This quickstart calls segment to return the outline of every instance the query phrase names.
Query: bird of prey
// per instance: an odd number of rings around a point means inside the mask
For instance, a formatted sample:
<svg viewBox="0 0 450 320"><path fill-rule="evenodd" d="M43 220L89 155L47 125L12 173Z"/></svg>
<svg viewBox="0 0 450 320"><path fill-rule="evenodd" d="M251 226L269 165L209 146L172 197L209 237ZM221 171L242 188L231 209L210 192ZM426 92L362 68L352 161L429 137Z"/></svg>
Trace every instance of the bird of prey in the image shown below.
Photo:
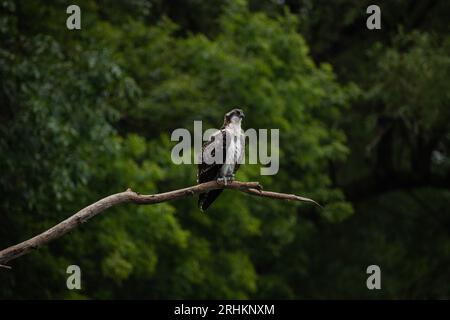
<svg viewBox="0 0 450 320"><path fill-rule="evenodd" d="M234 109L225 114L222 128L210 137L209 141L203 144L201 156L197 174L198 183L202 183L214 180L222 182L226 185L229 182L233 181L235 172L237 171L243 159L245 152L245 136L241 127L241 122L245 115L241 109ZM204 212L221 193L224 189L217 189L199 195L198 207Z"/></svg>

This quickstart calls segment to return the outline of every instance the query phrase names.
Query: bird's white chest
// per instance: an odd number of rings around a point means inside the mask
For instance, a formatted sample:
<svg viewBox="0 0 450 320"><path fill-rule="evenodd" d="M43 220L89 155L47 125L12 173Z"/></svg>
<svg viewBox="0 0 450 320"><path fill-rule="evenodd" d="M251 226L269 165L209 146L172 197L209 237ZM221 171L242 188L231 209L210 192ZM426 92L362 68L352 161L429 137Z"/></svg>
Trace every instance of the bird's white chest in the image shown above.
<svg viewBox="0 0 450 320"><path fill-rule="evenodd" d="M226 159L225 163L228 164L234 164L238 162L240 155L242 151L242 145L241 136L242 132L240 126L235 125L237 126L230 126L230 127L227 131L227 139L231 140L227 142Z"/></svg>
<svg viewBox="0 0 450 320"><path fill-rule="evenodd" d="M226 144L226 153L225 162L223 166L221 171L222 175L230 175L233 173L235 165L240 159L243 148L241 136L242 132L240 125L230 125L226 130L227 143Z"/></svg>
<svg viewBox="0 0 450 320"><path fill-rule="evenodd" d="M225 163L228 164L233 164L237 163L241 151L240 138L237 136L233 136L232 138L227 149L226 155L226 159Z"/></svg>

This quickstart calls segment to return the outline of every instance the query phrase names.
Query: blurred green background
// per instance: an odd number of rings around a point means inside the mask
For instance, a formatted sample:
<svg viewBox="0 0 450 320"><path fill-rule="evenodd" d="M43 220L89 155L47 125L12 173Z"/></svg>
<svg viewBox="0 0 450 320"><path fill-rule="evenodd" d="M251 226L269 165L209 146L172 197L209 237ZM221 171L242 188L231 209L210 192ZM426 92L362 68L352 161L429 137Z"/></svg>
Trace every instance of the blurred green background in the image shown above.
<svg viewBox="0 0 450 320"><path fill-rule="evenodd" d="M244 128L280 128L280 172L274 176L259 176L259 165L243 165L236 178L261 182L267 190L302 194L325 204L323 210L307 205L252 197L238 192L226 191L206 214L199 211L193 198L149 206L122 205L109 210L47 246L11 262L12 270L0 269L0 298L75 299L198 298L252 298L319 299L342 298L394 299L401 298L449 298L450 294L450 157L450 42L449 29L450 3L444 0L402 1L377 0L382 12L382 30L366 29L366 8L372 1L339 1L151 0L80 0L82 30L69 31L66 27L68 1L0 0L0 247L5 248L49 228L94 201L130 187L142 193L157 193L195 184L196 167L171 163L171 131L181 127L193 130L193 120L204 120L204 127L220 127L225 112L239 106L246 114ZM66 289L66 268L73 263L82 268L82 291ZM382 290L368 290L366 268L373 263L380 266L382 273Z"/></svg>

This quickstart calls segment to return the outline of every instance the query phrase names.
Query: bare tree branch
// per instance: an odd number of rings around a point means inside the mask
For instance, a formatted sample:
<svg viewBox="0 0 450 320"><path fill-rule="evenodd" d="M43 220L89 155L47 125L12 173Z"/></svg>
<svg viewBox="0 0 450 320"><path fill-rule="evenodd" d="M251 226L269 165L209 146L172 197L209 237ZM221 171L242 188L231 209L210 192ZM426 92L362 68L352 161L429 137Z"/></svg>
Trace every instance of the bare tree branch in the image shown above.
<svg viewBox="0 0 450 320"><path fill-rule="evenodd" d="M294 194L290 194L280 193L269 191L263 191L260 189L250 188L242 189L241 191L249 194L258 196L262 197L266 197L281 200L292 201L296 201L309 202L314 204L320 207L322 207L320 204L313 200L309 198L299 196Z"/></svg>
<svg viewBox="0 0 450 320"><path fill-rule="evenodd" d="M21 256L26 254L35 249L54 240L71 231L81 224L85 222L108 208L115 206L122 203L153 204L174 200L198 194L217 189L235 189L249 194L276 199L283 200L303 201L318 204L313 200L295 195L266 191L262 191L261 185L257 182L244 182L234 181L226 185L215 181L211 181L190 187L153 195L141 195L129 189L123 192L108 196L82 209L70 217L42 233L34 237L15 245L0 251L0 267L6 268L10 268L6 263Z"/></svg>

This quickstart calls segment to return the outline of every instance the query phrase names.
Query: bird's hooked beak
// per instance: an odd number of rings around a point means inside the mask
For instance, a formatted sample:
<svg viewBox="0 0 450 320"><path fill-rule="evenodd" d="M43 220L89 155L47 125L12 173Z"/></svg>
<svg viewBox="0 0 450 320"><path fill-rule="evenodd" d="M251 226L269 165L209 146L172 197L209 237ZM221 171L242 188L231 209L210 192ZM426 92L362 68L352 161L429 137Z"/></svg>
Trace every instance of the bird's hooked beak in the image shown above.
<svg viewBox="0 0 450 320"><path fill-rule="evenodd" d="M241 111L239 116L241 119L245 118L245 116L244 112Z"/></svg>

